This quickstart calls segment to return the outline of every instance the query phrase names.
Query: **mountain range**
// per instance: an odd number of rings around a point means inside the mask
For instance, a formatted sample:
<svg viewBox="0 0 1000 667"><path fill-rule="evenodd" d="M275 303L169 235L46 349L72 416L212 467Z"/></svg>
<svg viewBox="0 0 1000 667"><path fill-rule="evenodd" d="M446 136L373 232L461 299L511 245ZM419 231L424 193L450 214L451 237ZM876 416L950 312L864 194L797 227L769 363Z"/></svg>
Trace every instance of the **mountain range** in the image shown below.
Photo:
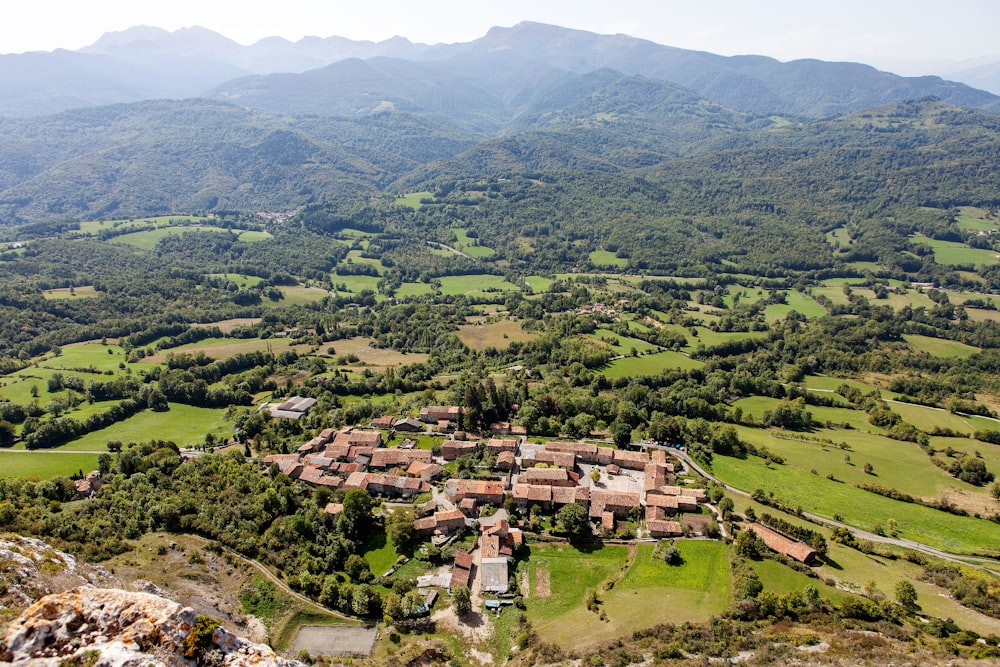
<svg viewBox="0 0 1000 667"><path fill-rule="evenodd" d="M0 116L30 116L48 114L72 108L155 99L207 96L233 100L252 108L275 109L287 95L289 107L281 113L364 113L378 107L394 85L408 83L399 100L433 110L427 102L446 92L441 104L463 104L462 96L488 94L483 104L500 100L513 111L531 95L531 88L604 68L679 84L717 102L741 111L820 117L931 95L959 106L1000 109L1000 97L937 77L901 77L861 64L800 60L784 63L763 56L724 56L666 46L624 35L603 35L526 21L509 28L492 28L484 37L462 44L417 45L399 37L380 42L308 37L294 43L274 36L245 47L203 27L169 32L144 26L105 35L86 49L0 56ZM301 89L325 85L327 94L304 103ZM357 78L373 74L356 61L365 61L380 75L359 92ZM341 95L341 85L350 101L329 107L329 98ZM422 97L413 89L430 82Z"/></svg>
<svg viewBox="0 0 1000 667"><path fill-rule="evenodd" d="M886 155L885 169L904 147L923 147L921 169L946 169L957 160L989 177L993 170L1000 96L934 77L904 78L858 64L804 60L785 63L758 56L726 57L664 46L622 35L611 36L524 22L512 28L498 28L470 43L428 46L395 39L377 43L339 39L265 40L246 48L204 29L168 32L144 27L105 36L87 50L0 56L0 149L0 224L207 210L287 210L335 198L392 189L425 189L449 175L494 177L527 172L672 173L683 164L712 177L713 165L730 163L735 150L800 179L797 163L825 162L824 172L854 179L851 164L841 167L839 154Z"/></svg>

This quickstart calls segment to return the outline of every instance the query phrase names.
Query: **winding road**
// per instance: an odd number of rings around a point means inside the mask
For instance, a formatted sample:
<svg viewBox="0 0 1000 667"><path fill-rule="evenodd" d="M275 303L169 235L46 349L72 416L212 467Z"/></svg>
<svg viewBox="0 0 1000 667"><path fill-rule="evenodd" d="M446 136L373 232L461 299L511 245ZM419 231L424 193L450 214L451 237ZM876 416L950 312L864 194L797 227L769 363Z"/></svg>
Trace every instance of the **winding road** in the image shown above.
<svg viewBox="0 0 1000 667"><path fill-rule="evenodd" d="M903 538L894 538L865 531L838 521L807 512L802 512L801 516L811 521L830 528L843 528L849 530L858 537L872 542L892 545L906 548L948 561L980 568L1000 576L1000 562L994 559L968 555L956 554L939 549L926 544ZM744 497L751 498L751 493L727 484L704 469L685 452L675 448L643 442L639 445L645 449L661 449L683 461L689 468L727 490Z"/></svg>

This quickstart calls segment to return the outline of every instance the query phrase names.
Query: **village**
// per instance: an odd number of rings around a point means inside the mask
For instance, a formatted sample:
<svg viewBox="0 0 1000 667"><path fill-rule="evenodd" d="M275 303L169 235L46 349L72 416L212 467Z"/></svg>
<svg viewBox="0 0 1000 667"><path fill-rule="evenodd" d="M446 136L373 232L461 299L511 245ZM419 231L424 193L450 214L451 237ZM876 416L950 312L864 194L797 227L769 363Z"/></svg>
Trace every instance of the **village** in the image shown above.
<svg viewBox="0 0 1000 667"><path fill-rule="evenodd" d="M539 517L548 519L546 539L552 539L558 511L567 506L578 505L589 522L586 540L649 541L683 537L707 539L729 538L719 526L723 514L711 501L702 478L690 473L668 447L647 445L637 450L623 450L604 443L577 441L530 442L523 428L504 423L491 425L490 433L481 439L455 429L462 408L455 406L431 406L420 409L419 418L384 416L372 419L368 427L327 428L291 453L263 456L262 465L308 484L338 490L362 489L384 501L383 512L405 507L414 511L413 536L440 548L475 530L479 537L471 551L456 549L450 573L424 576L418 585L453 590L461 585L471 588L474 598L494 607L502 602L481 597L490 594L509 602L517 586L508 573L526 534L544 532ZM748 528L771 549L805 564L814 560L817 554L809 546L753 522ZM417 447L418 437L429 434L445 437L431 449ZM335 516L343 511L343 503L330 502L324 511Z"/></svg>

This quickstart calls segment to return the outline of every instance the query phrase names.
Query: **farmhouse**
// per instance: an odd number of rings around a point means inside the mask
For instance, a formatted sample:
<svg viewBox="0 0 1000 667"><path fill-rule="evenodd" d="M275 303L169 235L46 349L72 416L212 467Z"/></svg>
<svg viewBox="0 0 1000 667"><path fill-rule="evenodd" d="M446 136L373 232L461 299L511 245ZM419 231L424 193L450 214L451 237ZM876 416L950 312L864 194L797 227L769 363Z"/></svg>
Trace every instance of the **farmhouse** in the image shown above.
<svg viewBox="0 0 1000 667"><path fill-rule="evenodd" d="M102 483L101 473L97 469L87 474L85 478L75 481L74 485L78 495L82 498L90 498L101 487Z"/></svg>
<svg viewBox="0 0 1000 667"><path fill-rule="evenodd" d="M750 523L748 528L772 550L800 562L807 564L816 559L818 555L816 551L804 543L794 540L758 523Z"/></svg>
<svg viewBox="0 0 1000 667"><path fill-rule="evenodd" d="M413 523L414 530L416 535L422 537L432 535L448 535L465 527L466 523L466 518L462 512L458 510L449 510L451 511L438 512L429 517L415 520Z"/></svg>
<svg viewBox="0 0 1000 667"><path fill-rule="evenodd" d="M396 415L387 415L371 419L370 425L372 429L389 429L393 427L397 419Z"/></svg>
<svg viewBox="0 0 1000 667"><path fill-rule="evenodd" d="M443 442L442 447L442 456L447 461L452 461L464 455L473 453L478 447L477 443L451 439Z"/></svg>
<svg viewBox="0 0 1000 667"><path fill-rule="evenodd" d="M457 421L461 412L461 408L457 406L428 406L420 409L419 416L420 421L428 423L452 422Z"/></svg>
<svg viewBox="0 0 1000 667"><path fill-rule="evenodd" d="M504 489L500 482L460 479L449 479L445 484L445 493L451 501L456 503L471 499L474 505L491 504L495 506L503 505Z"/></svg>
<svg viewBox="0 0 1000 667"><path fill-rule="evenodd" d="M350 475L343 485L345 489L351 489L358 488L367 490L373 494L388 496L394 496L411 497L420 493L430 491L432 487L426 482L413 478L382 474L357 472Z"/></svg>
<svg viewBox="0 0 1000 667"><path fill-rule="evenodd" d="M368 464L369 468L376 469L385 469L399 466L405 468L414 462L430 463L432 459L432 454L429 450L390 448L380 448L372 450L370 460Z"/></svg>
<svg viewBox="0 0 1000 667"><path fill-rule="evenodd" d="M396 420L392 425L392 428L400 432L422 432L425 427L421 422L413 418L405 418Z"/></svg>
<svg viewBox="0 0 1000 667"><path fill-rule="evenodd" d="M590 495L590 517L600 519L605 511L613 513L616 517L623 518L627 516L632 509L640 507L640 499L638 494L633 493L608 491L597 489L592 489Z"/></svg>
<svg viewBox="0 0 1000 667"><path fill-rule="evenodd" d="M430 463L418 460L414 460L408 467L406 471L407 476L423 480L428 482L440 477L444 470L442 466L434 463Z"/></svg>
<svg viewBox="0 0 1000 667"><path fill-rule="evenodd" d="M495 467L497 470L506 472L512 470L516 464L516 458L514 452L508 451L503 451L497 457Z"/></svg>
<svg viewBox="0 0 1000 667"><path fill-rule="evenodd" d="M575 467L576 461L576 455L571 452L566 452L541 450L535 453L534 461L535 465L544 464L553 467L563 468L568 471L572 471Z"/></svg>
<svg viewBox="0 0 1000 667"><path fill-rule="evenodd" d="M307 413L317 402L315 398L307 397L293 396L280 404L271 406L269 412L273 418L284 418L297 420Z"/></svg>
<svg viewBox="0 0 1000 667"><path fill-rule="evenodd" d="M561 468L530 468L523 471L517 475L517 483L522 484L567 487L573 487L577 486L578 480L578 475Z"/></svg>
<svg viewBox="0 0 1000 667"><path fill-rule="evenodd" d="M518 442L516 439L500 439L494 438L487 441L486 445L486 449L492 453L511 452L517 452Z"/></svg>

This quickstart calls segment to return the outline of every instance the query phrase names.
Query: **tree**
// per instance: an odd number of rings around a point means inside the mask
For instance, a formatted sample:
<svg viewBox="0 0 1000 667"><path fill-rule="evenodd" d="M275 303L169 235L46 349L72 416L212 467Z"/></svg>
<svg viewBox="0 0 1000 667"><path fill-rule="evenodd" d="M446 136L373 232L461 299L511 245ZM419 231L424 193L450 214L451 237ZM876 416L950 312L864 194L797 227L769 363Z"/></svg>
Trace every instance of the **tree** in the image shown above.
<svg viewBox="0 0 1000 667"><path fill-rule="evenodd" d="M599 468L595 467L592 471L590 476L592 480L595 485L599 483L601 479L601 473Z"/></svg>
<svg viewBox="0 0 1000 667"><path fill-rule="evenodd" d="M0 421L0 448L5 448L10 447L14 444L15 438L15 431L14 427L10 422L4 421Z"/></svg>
<svg viewBox="0 0 1000 667"><path fill-rule="evenodd" d="M680 565L683 561L680 551L674 542L672 540L671 542L664 551L664 562L669 565Z"/></svg>
<svg viewBox="0 0 1000 667"><path fill-rule="evenodd" d="M866 462L863 467L863 471L865 474L872 475L874 471L874 469L872 465L868 462Z"/></svg>
<svg viewBox="0 0 1000 667"><path fill-rule="evenodd" d="M916 608L916 603L918 595L916 589L909 580L903 579L898 582L895 587L895 596L897 601L904 607L908 609L912 609Z"/></svg>
<svg viewBox="0 0 1000 667"><path fill-rule="evenodd" d="M387 537L391 540L398 553L411 554L413 545L414 533L412 512L398 510L389 514L385 520L385 529Z"/></svg>
<svg viewBox="0 0 1000 667"><path fill-rule="evenodd" d="M629 446L631 442L632 427L626 421L615 420L610 427L612 437L616 446L623 448Z"/></svg>
<svg viewBox="0 0 1000 667"><path fill-rule="evenodd" d="M587 510L581 506L574 503L570 503L560 508L556 515L556 519L560 530L568 534L571 542L576 542L587 538L592 535L592 531Z"/></svg>
<svg viewBox="0 0 1000 667"><path fill-rule="evenodd" d="M365 558L357 554L351 554L345 562L344 570L352 581L359 583L365 583L369 582L373 579L373 575L370 569L370 566Z"/></svg>
<svg viewBox="0 0 1000 667"><path fill-rule="evenodd" d="M732 512L734 508L734 502L731 498L725 497L719 501L718 505L724 520L728 518Z"/></svg>
<svg viewBox="0 0 1000 667"><path fill-rule="evenodd" d="M110 472L113 462L113 457L107 452L98 454L97 461L98 469L103 477Z"/></svg>
<svg viewBox="0 0 1000 667"><path fill-rule="evenodd" d="M992 484L990 491L992 495L996 500L1000 501L1000 482L996 482Z"/></svg>
<svg viewBox="0 0 1000 667"><path fill-rule="evenodd" d="M466 615L471 612L472 608L471 595L470 589L466 586L461 585L452 590L452 606L457 616L461 617Z"/></svg>
<svg viewBox="0 0 1000 667"><path fill-rule="evenodd" d="M737 554L746 558L755 559L760 558L757 543L757 539L753 532L749 530L743 530L738 533L734 541L734 548Z"/></svg>
<svg viewBox="0 0 1000 667"><path fill-rule="evenodd" d="M368 491L361 489L350 489L346 493L343 500L344 509L338 526L347 534L354 536L360 535L370 526L372 519L372 510L374 506L374 501Z"/></svg>

